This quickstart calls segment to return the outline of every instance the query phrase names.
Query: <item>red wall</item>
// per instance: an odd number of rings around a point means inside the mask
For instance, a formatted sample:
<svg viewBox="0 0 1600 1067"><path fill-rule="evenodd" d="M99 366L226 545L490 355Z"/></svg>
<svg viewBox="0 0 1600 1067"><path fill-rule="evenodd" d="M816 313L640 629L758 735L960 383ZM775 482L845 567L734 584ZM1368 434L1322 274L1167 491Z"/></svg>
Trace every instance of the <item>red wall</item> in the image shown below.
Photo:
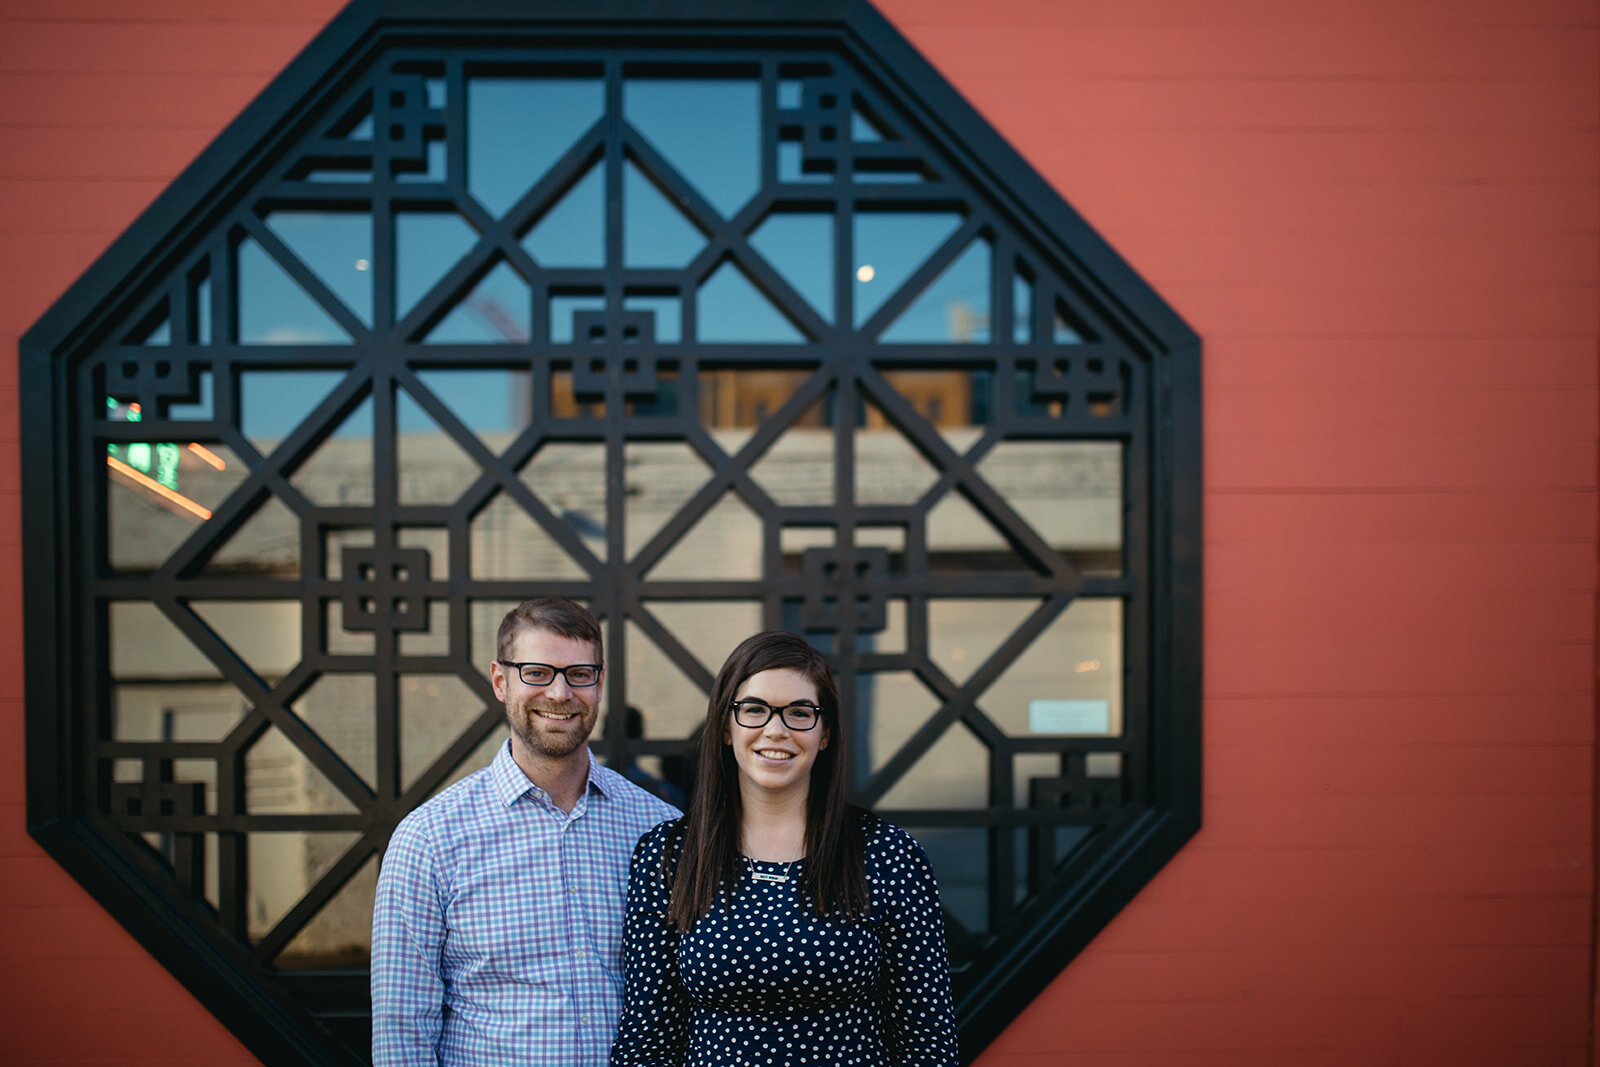
<svg viewBox="0 0 1600 1067"><path fill-rule="evenodd" d="M1600 6L1591 0L1005 0L880 0L880 8L1205 338L1206 828L983 1057L982 1067L1058 1064L1590 1064L1594 985L1597 448L1600 318ZM21 660L16 338L337 9L337 0L4 0L0 19L0 543L0 657ZM11 1063L250 1063L244 1050L32 844L24 831L21 678L0 677L0 1044Z"/></svg>

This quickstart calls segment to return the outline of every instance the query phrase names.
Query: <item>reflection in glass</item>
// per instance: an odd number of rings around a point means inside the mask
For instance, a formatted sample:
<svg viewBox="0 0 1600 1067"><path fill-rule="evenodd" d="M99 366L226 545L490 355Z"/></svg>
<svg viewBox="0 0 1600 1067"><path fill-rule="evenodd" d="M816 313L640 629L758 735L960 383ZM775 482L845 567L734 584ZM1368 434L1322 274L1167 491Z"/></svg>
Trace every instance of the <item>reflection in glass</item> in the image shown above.
<svg viewBox="0 0 1600 1067"><path fill-rule="evenodd" d="M375 681L371 674L324 673L290 706L292 710L370 786L376 783L377 764L376 745ZM325 803L337 805L350 803L340 794L329 794Z"/></svg>
<svg viewBox="0 0 1600 1067"><path fill-rule="evenodd" d="M1013 342L1019 344L1028 344L1034 340L1033 316L1033 283L1022 271L1019 263L1019 269L1013 278L1012 296L1013 302Z"/></svg>
<svg viewBox="0 0 1600 1067"><path fill-rule="evenodd" d="M858 327L865 323L962 224L961 216L952 213L886 212L864 212L854 215L854 324Z"/></svg>
<svg viewBox="0 0 1600 1067"><path fill-rule="evenodd" d="M360 836L354 833L280 832L259 832L250 834L247 865L249 893L247 910L249 939L258 941L269 933L323 876L332 869Z"/></svg>
<svg viewBox="0 0 1600 1067"><path fill-rule="evenodd" d="M370 957L371 920L379 863L376 855L365 863L295 936L273 962L283 970L314 970L366 967ZM342 858L341 837L331 842L321 840L332 835L307 835L306 849L308 853L326 850Z"/></svg>
<svg viewBox="0 0 1600 1067"><path fill-rule="evenodd" d="M606 445L597 443L568 443L556 442L543 446L520 471L520 478L550 510L569 525L597 560L606 559Z"/></svg>
<svg viewBox="0 0 1600 1067"><path fill-rule="evenodd" d="M301 654L301 623L299 602L287 600L195 601L187 604L257 676L270 686L287 674L299 661Z"/></svg>
<svg viewBox="0 0 1600 1067"><path fill-rule="evenodd" d="M291 484L314 502L325 505L370 505L373 501L373 404L370 395L319 445L291 476Z"/></svg>
<svg viewBox="0 0 1600 1067"><path fill-rule="evenodd" d="M275 371L245 371L238 375L240 430L260 452L270 454L281 440L299 426L346 376L342 371ZM370 436L370 417L366 432Z"/></svg>
<svg viewBox="0 0 1600 1067"><path fill-rule="evenodd" d="M248 471L235 454L224 446L169 442L145 444L136 442L107 445L104 472L106 491L106 552L111 569L119 575L149 574L162 565L228 497L246 478Z"/></svg>
<svg viewBox="0 0 1600 1067"><path fill-rule="evenodd" d="M603 107L603 83L597 79L505 78L473 78L467 82L467 190L495 217L504 214L599 120Z"/></svg>
<svg viewBox="0 0 1600 1067"><path fill-rule="evenodd" d="M954 829L927 827L914 829L918 843L922 846L938 876L941 902L957 923L971 935L982 935L988 931L989 869L988 831L980 829Z"/></svg>
<svg viewBox="0 0 1600 1067"><path fill-rule="evenodd" d="M506 368L471 369L438 368L416 370L417 379L492 451L498 454L509 444L511 437L529 423L531 408L531 376L527 369ZM412 429L402 411L399 426L403 433Z"/></svg>
<svg viewBox="0 0 1600 1067"><path fill-rule="evenodd" d="M366 325L372 325L373 253L372 217L366 213L332 212L275 211L265 217L266 226Z"/></svg>
<svg viewBox="0 0 1600 1067"><path fill-rule="evenodd" d="M990 339L990 298L992 254L988 241L980 240L973 243L924 290L881 336L882 341L892 343L987 343Z"/></svg>
<svg viewBox="0 0 1600 1067"><path fill-rule="evenodd" d="M523 246L541 266L565 268L598 268L603 266L605 253L604 164L597 164L561 196L557 203L543 214L523 239Z"/></svg>
<svg viewBox="0 0 1600 1067"><path fill-rule="evenodd" d="M678 601L652 600L645 603L646 609L692 654L709 675L714 675L731 652L745 638L762 630L761 604L752 600L728 601ZM698 706L703 715L706 697L703 693L698 696Z"/></svg>
<svg viewBox="0 0 1600 1067"><path fill-rule="evenodd" d="M348 797L336 788L276 726L269 728L245 753L245 811L251 814L351 814L357 810ZM371 703L370 697L365 706L370 720Z"/></svg>
<svg viewBox="0 0 1600 1067"><path fill-rule="evenodd" d="M855 473L857 502L864 505L908 505L917 501L938 478L939 472L883 414L876 405L866 402L864 423L855 429Z"/></svg>
<svg viewBox="0 0 1600 1067"><path fill-rule="evenodd" d="M769 301L732 262L724 262L699 289L696 296L696 321L699 340L707 342L772 343L794 343L805 340L790 320Z"/></svg>
<svg viewBox="0 0 1600 1067"><path fill-rule="evenodd" d="M1121 736L1123 719L1123 603L1117 598L1078 598L1053 620L979 698L980 708L1007 734L1018 737L1041 736Z"/></svg>
<svg viewBox="0 0 1600 1067"><path fill-rule="evenodd" d="M624 447L625 552L630 560L663 527L705 482L711 470L692 447L681 441L659 442L628 441Z"/></svg>
<svg viewBox="0 0 1600 1067"><path fill-rule="evenodd" d="M730 490L705 512L656 566L646 574L651 581L713 580L722 581L760 578L762 568L762 544L763 528L761 520L737 494Z"/></svg>
<svg viewBox="0 0 1600 1067"><path fill-rule="evenodd" d="M641 713L643 738L653 740L688 738L705 720L707 696L638 626L630 622L626 628L628 683L628 703Z"/></svg>
<svg viewBox="0 0 1600 1067"><path fill-rule="evenodd" d="M989 769L988 750L964 724L954 723L881 798L875 808L887 813L897 809L931 809L974 810L988 807Z"/></svg>
<svg viewBox="0 0 1600 1067"><path fill-rule="evenodd" d="M836 499L834 472L834 431L824 424L826 412L831 408L833 388L807 408L793 424L781 434L749 471L752 478L780 505L791 506L831 505ZM755 422L765 422L772 413L757 399L752 405Z"/></svg>
<svg viewBox="0 0 1600 1067"><path fill-rule="evenodd" d="M398 690L401 789L408 789L421 773L431 766L484 710L484 703L458 676L445 674L407 674L400 679Z"/></svg>
<svg viewBox="0 0 1600 1067"><path fill-rule="evenodd" d="M950 491L942 495L928 514L926 525L931 570L968 573L1035 571L1013 548L997 526L958 492Z"/></svg>
<svg viewBox="0 0 1600 1067"><path fill-rule="evenodd" d="M469 574L476 579L526 580L528 575L537 575L546 580L584 579L589 575L521 506L501 491L472 518L469 530Z"/></svg>
<svg viewBox="0 0 1600 1067"><path fill-rule="evenodd" d="M753 80L701 80L634 78L624 83L623 115L723 217L732 217L759 188L759 84Z"/></svg>
<svg viewBox="0 0 1600 1067"><path fill-rule="evenodd" d="M1053 317L1052 342L1058 344L1081 344L1087 339L1093 339L1093 335L1079 322L1077 317L1063 303L1058 300Z"/></svg>
<svg viewBox="0 0 1600 1067"><path fill-rule="evenodd" d="M290 580L300 577L300 523L298 518L277 496L269 496L232 536L211 554L201 573L206 578L268 575L275 578Z"/></svg>
<svg viewBox="0 0 1600 1067"><path fill-rule="evenodd" d="M704 234L631 162L625 168L623 188L624 264L632 268L673 268L685 266L706 244Z"/></svg>
<svg viewBox="0 0 1600 1067"><path fill-rule="evenodd" d="M470 344L525 343L531 336L531 289L508 263L500 262L494 266L427 336L426 341L431 344Z"/></svg>
<svg viewBox="0 0 1600 1067"><path fill-rule="evenodd" d="M253 240L244 239L237 247L237 305L239 342L248 345L348 344L352 339L317 302L274 260Z"/></svg>
<svg viewBox="0 0 1600 1067"><path fill-rule="evenodd" d="M894 671L858 674L853 714L856 724L856 737L861 738L856 757L858 766L868 773L876 773L899 752L902 745L938 711L941 703L911 671ZM918 807L939 805L915 803L900 806ZM932 752L923 759L934 758Z"/></svg>
<svg viewBox="0 0 1600 1067"><path fill-rule="evenodd" d="M750 243L768 262L818 313L825 321L832 322L834 315L834 220L831 214L812 213L778 213L770 216L750 235Z"/></svg>
<svg viewBox="0 0 1600 1067"><path fill-rule="evenodd" d="M453 212L403 212L396 214L394 221L395 237L394 261L395 311L397 319L404 317L478 241L479 235L461 216Z"/></svg>
<svg viewBox="0 0 1600 1067"><path fill-rule="evenodd" d="M396 395L397 434L396 443L396 465L398 497L401 504L449 504L459 498L464 487L473 483L481 472L481 467L402 388Z"/></svg>
<svg viewBox="0 0 1600 1067"><path fill-rule="evenodd" d="M1121 574L1122 524L1123 519L1122 446L1114 441L1055 440L1051 441L1005 441L993 448L978 465L979 473L999 492L1042 540L1065 556L1085 573Z"/></svg>
<svg viewBox="0 0 1600 1067"><path fill-rule="evenodd" d="M147 742L175 740L211 742L221 740L238 725L248 710L248 704L236 688L220 680L219 672L213 671L209 677L196 674L180 679L131 679L113 682L111 737L114 741Z"/></svg>
<svg viewBox="0 0 1600 1067"><path fill-rule="evenodd" d="M933 664L958 684L964 684L1012 634L1016 632L1041 605L1041 601L1034 599L1002 599L953 598L949 599L930 599L927 604L928 624L928 652Z"/></svg>

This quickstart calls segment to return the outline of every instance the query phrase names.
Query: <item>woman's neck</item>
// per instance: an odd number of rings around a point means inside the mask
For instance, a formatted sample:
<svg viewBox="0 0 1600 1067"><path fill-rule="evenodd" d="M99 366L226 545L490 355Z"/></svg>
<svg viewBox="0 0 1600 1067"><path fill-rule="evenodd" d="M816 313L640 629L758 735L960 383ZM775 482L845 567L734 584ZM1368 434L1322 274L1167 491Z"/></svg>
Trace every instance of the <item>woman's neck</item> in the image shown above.
<svg viewBox="0 0 1600 1067"><path fill-rule="evenodd" d="M802 858L805 854L806 794L781 798L742 795L742 814L740 830L740 846L743 853L753 859L771 862L788 862Z"/></svg>

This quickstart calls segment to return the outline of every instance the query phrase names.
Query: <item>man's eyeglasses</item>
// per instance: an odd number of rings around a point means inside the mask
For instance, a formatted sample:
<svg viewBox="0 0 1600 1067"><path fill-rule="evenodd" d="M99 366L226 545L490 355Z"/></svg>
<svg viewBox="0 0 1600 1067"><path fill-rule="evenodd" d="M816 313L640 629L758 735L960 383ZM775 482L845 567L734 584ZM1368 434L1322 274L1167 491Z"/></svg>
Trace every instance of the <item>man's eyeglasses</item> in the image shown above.
<svg viewBox="0 0 1600 1067"><path fill-rule="evenodd" d="M822 708L809 703L797 702L781 707L775 707L754 697L735 701L731 704L735 721L742 727L756 729L765 727L774 714L778 714L785 727L795 731L806 731L815 727L820 720Z"/></svg>
<svg viewBox="0 0 1600 1067"><path fill-rule="evenodd" d="M543 686L551 684L558 674L564 676L568 685L574 688L592 687L598 682L603 667L593 664L576 664L560 667L542 663L497 661L504 667L515 669L523 683L532 686Z"/></svg>

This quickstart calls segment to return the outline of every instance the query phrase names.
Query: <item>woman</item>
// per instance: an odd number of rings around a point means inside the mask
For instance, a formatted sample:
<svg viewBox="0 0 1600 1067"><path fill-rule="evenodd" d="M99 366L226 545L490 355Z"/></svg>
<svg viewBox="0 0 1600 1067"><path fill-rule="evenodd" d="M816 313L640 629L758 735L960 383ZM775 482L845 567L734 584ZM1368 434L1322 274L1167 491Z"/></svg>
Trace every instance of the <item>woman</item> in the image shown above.
<svg viewBox="0 0 1600 1067"><path fill-rule="evenodd" d="M846 732L840 728L838 690L825 658L797 635L768 631L745 640L728 658L714 683L700 745L696 788L687 816L646 833L635 852L629 881L624 939L625 1001L611 1060L614 1067L694 1067L727 1063L880 1067L956 1064L957 1052L942 915L934 877L923 851L907 833L845 802Z"/></svg>

